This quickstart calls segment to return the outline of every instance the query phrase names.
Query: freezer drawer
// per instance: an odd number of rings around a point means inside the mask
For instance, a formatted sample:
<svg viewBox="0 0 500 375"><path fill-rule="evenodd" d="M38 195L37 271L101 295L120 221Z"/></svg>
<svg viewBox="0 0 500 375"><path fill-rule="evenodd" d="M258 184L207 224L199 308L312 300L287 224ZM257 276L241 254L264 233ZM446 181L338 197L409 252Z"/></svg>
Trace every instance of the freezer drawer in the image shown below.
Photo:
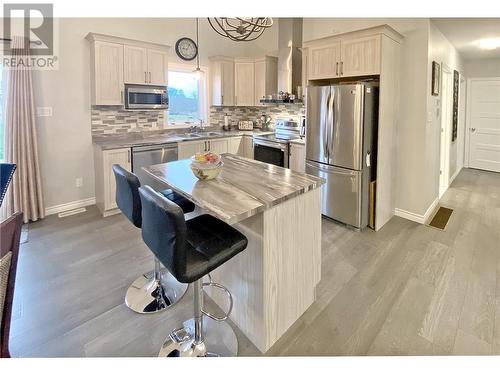
<svg viewBox="0 0 500 375"><path fill-rule="evenodd" d="M308 161L306 163L306 173L323 178L327 181L322 187L322 214L340 222L359 228L361 228L362 223L361 214L361 192L362 172L345 169Z"/></svg>

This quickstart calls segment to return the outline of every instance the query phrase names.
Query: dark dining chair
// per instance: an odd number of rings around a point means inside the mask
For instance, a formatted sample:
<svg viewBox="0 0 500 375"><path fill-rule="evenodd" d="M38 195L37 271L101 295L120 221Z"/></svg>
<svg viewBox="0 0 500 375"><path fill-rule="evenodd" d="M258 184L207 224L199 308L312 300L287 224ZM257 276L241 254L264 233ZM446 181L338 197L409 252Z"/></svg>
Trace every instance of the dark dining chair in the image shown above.
<svg viewBox="0 0 500 375"><path fill-rule="evenodd" d="M0 207L2 203L10 182L16 169L16 164L8 163L0 163Z"/></svg>
<svg viewBox="0 0 500 375"><path fill-rule="evenodd" d="M15 284L21 232L23 221L23 213L17 212L7 219L0 223L0 358L6 358L10 357L9 348L9 337Z"/></svg>

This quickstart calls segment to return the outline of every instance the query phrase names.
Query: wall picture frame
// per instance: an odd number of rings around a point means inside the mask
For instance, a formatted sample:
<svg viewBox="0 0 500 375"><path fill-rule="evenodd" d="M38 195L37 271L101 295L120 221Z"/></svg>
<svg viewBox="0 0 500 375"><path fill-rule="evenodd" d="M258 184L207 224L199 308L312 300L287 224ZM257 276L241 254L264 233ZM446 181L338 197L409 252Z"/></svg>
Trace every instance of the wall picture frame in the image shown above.
<svg viewBox="0 0 500 375"><path fill-rule="evenodd" d="M459 87L460 75L458 71L454 69L453 74L453 95L452 118L452 143L457 139L458 131L458 127L459 93Z"/></svg>
<svg viewBox="0 0 500 375"><path fill-rule="evenodd" d="M440 64L433 60L432 65L432 79L431 94L434 96L438 96L440 92L441 69L441 68Z"/></svg>

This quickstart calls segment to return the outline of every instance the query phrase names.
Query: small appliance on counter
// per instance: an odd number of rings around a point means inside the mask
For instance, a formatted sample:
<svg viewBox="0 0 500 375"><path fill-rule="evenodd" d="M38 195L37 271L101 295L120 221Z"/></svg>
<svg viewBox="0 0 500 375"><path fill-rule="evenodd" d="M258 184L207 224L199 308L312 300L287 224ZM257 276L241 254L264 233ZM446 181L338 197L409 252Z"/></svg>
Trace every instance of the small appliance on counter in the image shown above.
<svg viewBox="0 0 500 375"><path fill-rule="evenodd" d="M238 129L241 130L253 130L253 122L251 121L239 121L238 124Z"/></svg>

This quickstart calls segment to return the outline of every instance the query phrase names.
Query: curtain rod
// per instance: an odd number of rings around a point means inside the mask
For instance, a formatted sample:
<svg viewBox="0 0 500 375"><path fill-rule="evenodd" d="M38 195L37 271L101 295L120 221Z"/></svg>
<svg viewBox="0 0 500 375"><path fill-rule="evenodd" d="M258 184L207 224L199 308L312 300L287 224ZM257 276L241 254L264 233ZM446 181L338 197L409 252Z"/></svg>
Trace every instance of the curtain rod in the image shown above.
<svg viewBox="0 0 500 375"><path fill-rule="evenodd" d="M0 41L5 42L12 42L12 39L8 38L0 38ZM32 43L37 45L41 45L43 43L40 41L31 41L30 39L30 43Z"/></svg>

